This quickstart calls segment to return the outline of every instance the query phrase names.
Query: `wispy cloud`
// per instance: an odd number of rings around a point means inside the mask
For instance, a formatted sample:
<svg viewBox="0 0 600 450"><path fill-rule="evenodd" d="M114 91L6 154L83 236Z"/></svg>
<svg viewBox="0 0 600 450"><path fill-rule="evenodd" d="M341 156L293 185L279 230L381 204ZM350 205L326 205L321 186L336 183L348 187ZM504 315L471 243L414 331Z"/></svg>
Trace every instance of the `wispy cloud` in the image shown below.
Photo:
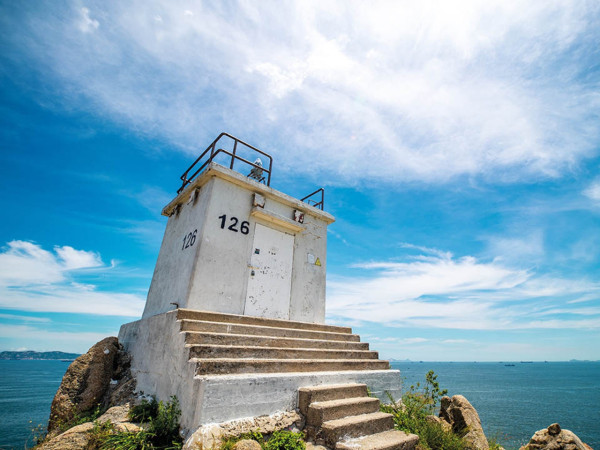
<svg viewBox="0 0 600 450"><path fill-rule="evenodd" d="M8 247L0 255L0 286L21 285L34 285L65 281L65 274L69 271L76 269L95 268L103 265L99 255L93 252L81 251L68 246L54 247L55 254L43 249L35 243L15 240L8 243Z"/></svg>
<svg viewBox="0 0 600 450"><path fill-rule="evenodd" d="M600 206L600 180L596 180L590 184L583 192L583 194L591 200L598 203Z"/></svg>
<svg viewBox="0 0 600 450"><path fill-rule="evenodd" d="M79 30L85 33L91 32L95 30L99 27L99 23L97 20L90 18L90 10L83 6L80 10L80 16L78 26Z"/></svg>
<svg viewBox="0 0 600 450"><path fill-rule="evenodd" d="M498 181L557 176L596 152L599 134L597 84L585 78L600 32L597 27L600 7L584 0L528 3L501 0L484 2L466 0L458 3L428 2L345 2L239 3L234 6L136 1L125 3L92 2L84 8L32 10L25 25L34 38L20 41L21 25L11 33L11 42L54 82L69 106L93 111L140 133L157 137L184 151L197 151L198 142L208 142L220 129L232 130L275 153L280 169L329 174L345 180L385 180L412 179L441 182L463 175L481 175Z"/></svg>
<svg viewBox="0 0 600 450"><path fill-rule="evenodd" d="M144 299L138 295L111 291L99 291L95 285L78 283L75 276L86 270L111 270L112 266L104 266L99 254L90 251L78 250L68 246L57 247L51 252L34 243L25 241L11 241L0 255L0 307L25 311L60 312L139 317L143 309Z"/></svg>
<svg viewBox="0 0 600 450"><path fill-rule="evenodd" d="M21 315L9 314L0 314L0 319L7 319L12 321L31 322L45 323L50 322L50 318L41 317L37 317Z"/></svg>
<svg viewBox="0 0 600 450"><path fill-rule="evenodd" d="M354 265L364 270L360 277L334 277L328 283L328 314L339 322L345 320L381 323L391 326L401 326L456 329L595 328L600 328L600 309L585 304L593 299L600 299L600 287L598 283L582 279L555 278L547 274L537 274L531 269L526 270L507 266L496 260L485 262L469 256L456 258L451 253L427 249L429 254L414 257L408 262L371 262Z"/></svg>

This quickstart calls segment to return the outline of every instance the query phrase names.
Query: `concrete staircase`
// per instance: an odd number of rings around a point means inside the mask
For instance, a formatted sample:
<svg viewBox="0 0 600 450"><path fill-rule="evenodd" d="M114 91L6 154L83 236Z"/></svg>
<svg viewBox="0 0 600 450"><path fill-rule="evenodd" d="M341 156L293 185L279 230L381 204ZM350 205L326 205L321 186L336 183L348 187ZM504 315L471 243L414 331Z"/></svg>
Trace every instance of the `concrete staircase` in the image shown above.
<svg viewBox="0 0 600 450"><path fill-rule="evenodd" d="M414 450L418 442L418 436L394 430L393 418L391 414L379 412L379 399L368 397L366 384L346 384L342 385L308 387L299 389L299 409L306 418L306 428L308 440L323 444L333 449L384 450Z"/></svg>
<svg viewBox="0 0 600 450"><path fill-rule="evenodd" d="M182 309L177 309L177 318L181 330L185 335L185 344L189 351L189 361L196 364L196 375L225 375L255 373L325 372L389 369L389 361L378 360L378 353L369 349L369 344L360 342L360 337L352 332L352 328L247 316Z"/></svg>

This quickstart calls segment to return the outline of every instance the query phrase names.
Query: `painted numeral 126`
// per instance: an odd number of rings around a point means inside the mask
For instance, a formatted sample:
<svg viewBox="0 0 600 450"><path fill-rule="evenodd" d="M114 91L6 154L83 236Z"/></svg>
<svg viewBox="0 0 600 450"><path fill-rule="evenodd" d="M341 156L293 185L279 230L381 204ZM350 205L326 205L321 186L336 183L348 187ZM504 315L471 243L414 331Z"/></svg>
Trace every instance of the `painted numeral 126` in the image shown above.
<svg viewBox="0 0 600 450"><path fill-rule="evenodd" d="M236 228L239 222L239 219L235 217L230 217L230 225L226 228L234 232L240 232L246 236L249 232L249 225L250 225L248 221L243 221L240 225L240 229ZM218 217L221 221L221 229L224 229L227 221L227 215L222 215Z"/></svg>
<svg viewBox="0 0 600 450"><path fill-rule="evenodd" d="M195 241L196 241L197 229L193 231L186 235L184 235L182 249L180 250L183 250L190 247L194 245Z"/></svg>

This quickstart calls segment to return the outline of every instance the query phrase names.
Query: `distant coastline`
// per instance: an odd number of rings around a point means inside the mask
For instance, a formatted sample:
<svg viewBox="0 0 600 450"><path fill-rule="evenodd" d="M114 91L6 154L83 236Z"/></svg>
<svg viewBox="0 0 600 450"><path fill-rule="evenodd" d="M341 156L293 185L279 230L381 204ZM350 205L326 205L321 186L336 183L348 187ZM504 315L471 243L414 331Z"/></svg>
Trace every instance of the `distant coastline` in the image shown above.
<svg viewBox="0 0 600 450"><path fill-rule="evenodd" d="M72 361L81 355L80 354L57 351L42 352L30 351L4 351L0 353L0 360L55 360Z"/></svg>

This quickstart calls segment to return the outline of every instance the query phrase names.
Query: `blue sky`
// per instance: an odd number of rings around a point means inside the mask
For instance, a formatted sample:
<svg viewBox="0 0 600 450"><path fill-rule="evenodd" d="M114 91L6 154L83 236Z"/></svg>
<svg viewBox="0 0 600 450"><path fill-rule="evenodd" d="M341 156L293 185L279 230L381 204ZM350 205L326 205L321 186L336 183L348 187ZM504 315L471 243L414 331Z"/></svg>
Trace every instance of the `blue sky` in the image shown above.
<svg viewBox="0 0 600 450"><path fill-rule="evenodd" d="M32 349L81 352L141 314L166 222L159 211L175 195L179 175L221 131L226 131L274 155L273 188L300 197L323 185L326 189L326 209L337 218L328 233L328 322L349 325L386 358L422 360L537 360L600 359L600 65L600 5L587 1L337 2L128 2L0 2L0 239L0 350Z"/></svg>

